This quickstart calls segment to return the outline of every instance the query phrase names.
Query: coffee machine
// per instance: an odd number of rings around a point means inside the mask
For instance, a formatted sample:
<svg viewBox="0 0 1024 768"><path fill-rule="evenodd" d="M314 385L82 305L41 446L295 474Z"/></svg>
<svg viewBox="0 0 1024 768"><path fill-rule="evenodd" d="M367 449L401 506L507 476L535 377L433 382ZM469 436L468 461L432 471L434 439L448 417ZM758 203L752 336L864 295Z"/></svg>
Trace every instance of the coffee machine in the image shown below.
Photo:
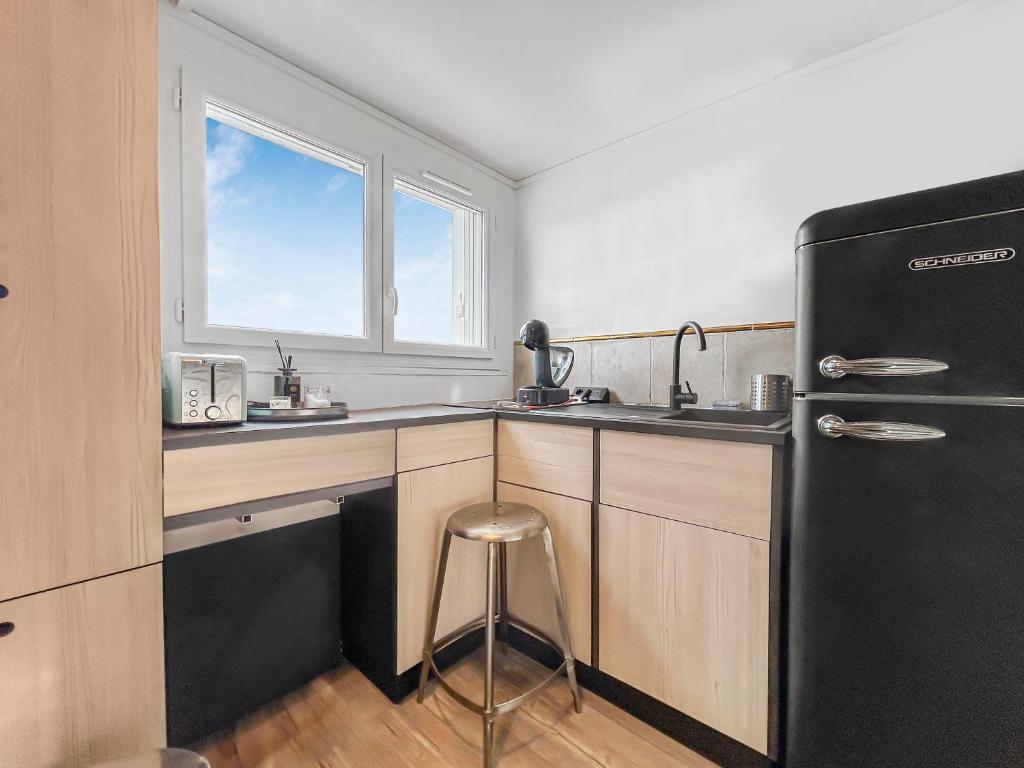
<svg viewBox="0 0 1024 768"><path fill-rule="evenodd" d="M523 386L517 390L516 400L520 405L531 406L542 406L557 405L565 402L570 398L569 390L562 387L569 375L574 361L574 354L572 348L557 346L551 346L548 326L544 322L534 319L524 324L520 331L520 339L525 347L534 353L535 384Z"/></svg>

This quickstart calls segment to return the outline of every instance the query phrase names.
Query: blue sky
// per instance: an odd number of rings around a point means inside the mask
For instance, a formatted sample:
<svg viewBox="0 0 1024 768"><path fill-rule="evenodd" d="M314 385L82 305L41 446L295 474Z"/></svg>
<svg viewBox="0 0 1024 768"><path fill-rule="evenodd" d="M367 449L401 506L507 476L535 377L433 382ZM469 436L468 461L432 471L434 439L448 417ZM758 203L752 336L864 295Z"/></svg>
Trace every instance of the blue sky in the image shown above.
<svg viewBox="0 0 1024 768"><path fill-rule="evenodd" d="M340 335L363 335L363 255L364 181L361 175L293 151L207 117L206 159L208 254L208 311L210 324ZM396 321L396 336L409 341L452 341L451 212L396 191L395 196L395 264L400 313Z"/></svg>

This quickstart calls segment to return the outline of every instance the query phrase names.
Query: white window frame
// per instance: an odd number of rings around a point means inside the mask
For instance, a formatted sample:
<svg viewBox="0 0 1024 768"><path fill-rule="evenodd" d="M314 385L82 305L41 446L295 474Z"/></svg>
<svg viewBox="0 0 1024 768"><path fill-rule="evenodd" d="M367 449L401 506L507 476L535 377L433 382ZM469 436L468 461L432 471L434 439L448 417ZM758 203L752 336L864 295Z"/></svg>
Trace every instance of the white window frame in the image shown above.
<svg viewBox="0 0 1024 768"><path fill-rule="evenodd" d="M310 89L297 89L283 98L281 93L271 95L254 80L243 81L197 67L183 68L181 112L182 128L182 193L184 342L235 346L271 347L275 338L288 348L340 351L380 351L382 347L381 242L381 156L372 149L372 137L355 130L337 129L338 137L321 135L338 121L327 119L338 107L327 95ZM363 336L351 336L212 325L208 324L206 190L206 121L208 104L237 119L232 123L253 134L336 165L339 159L363 166L364 192Z"/></svg>
<svg viewBox="0 0 1024 768"><path fill-rule="evenodd" d="M383 274L384 300L383 325L383 349L384 353L472 358L492 358L494 354L490 312L490 235L493 225L490 212L467 194L430 183L422 174L430 169L415 170L411 164L400 166L388 162L386 157L383 166ZM453 244L465 238L480 236L480 248L472 264L453 264L453 277L456 284L462 283L462 274L467 268L479 273L472 278L471 284L476 289L463 296L463 321L466 326L476 323L477 329L470 329L479 344L439 344L395 339L395 324L396 310L400 313L402 297L396 293L395 282L394 227L394 191L403 186L412 187L422 197L432 203L457 213L467 208L481 215L477 218L465 217L463 227L453 227ZM480 222L480 233L470 231L475 220Z"/></svg>

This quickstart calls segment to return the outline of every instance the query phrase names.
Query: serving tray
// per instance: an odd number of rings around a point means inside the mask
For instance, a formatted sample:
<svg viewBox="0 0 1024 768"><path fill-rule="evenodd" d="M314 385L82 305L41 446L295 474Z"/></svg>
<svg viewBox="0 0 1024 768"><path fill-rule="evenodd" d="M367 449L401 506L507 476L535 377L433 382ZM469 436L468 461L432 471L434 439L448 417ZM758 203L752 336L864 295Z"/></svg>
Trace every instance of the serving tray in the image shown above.
<svg viewBox="0 0 1024 768"><path fill-rule="evenodd" d="M247 421L280 422L309 421L339 419L347 418L349 413L346 402L332 402L331 407L313 408L303 408L271 409L268 402L250 401L247 406Z"/></svg>

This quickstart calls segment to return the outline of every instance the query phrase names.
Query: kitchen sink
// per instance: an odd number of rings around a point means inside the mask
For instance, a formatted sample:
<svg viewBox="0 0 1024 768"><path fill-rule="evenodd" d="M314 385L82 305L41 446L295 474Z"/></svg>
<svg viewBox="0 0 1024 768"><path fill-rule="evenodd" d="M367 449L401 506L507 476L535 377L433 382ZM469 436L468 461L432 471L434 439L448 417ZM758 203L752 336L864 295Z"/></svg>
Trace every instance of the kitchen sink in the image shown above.
<svg viewBox="0 0 1024 768"><path fill-rule="evenodd" d="M661 406L592 403L582 405L564 406L545 409L537 412L589 418L654 422L667 421L714 426L730 426L760 429L774 429L782 426L790 417L789 412L766 412L741 409L719 409L691 407L672 412L668 407Z"/></svg>
<svg viewBox="0 0 1024 768"><path fill-rule="evenodd" d="M685 408L678 411L669 412L658 418L673 421L732 425L767 428L779 425L789 418L788 412L772 412L735 409Z"/></svg>

